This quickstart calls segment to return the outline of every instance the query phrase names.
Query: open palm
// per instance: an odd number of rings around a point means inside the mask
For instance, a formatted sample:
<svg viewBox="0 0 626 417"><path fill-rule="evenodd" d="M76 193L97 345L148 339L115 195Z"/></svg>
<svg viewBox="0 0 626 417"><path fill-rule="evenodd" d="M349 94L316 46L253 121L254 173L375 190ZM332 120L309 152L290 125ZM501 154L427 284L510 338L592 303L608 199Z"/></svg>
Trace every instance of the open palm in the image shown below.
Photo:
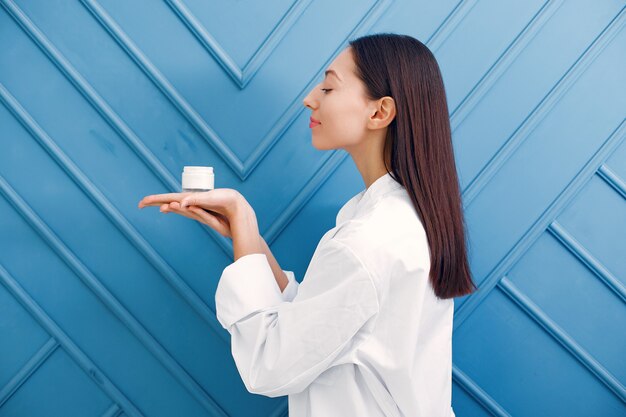
<svg viewBox="0 0 626 417"><path fill-rule="evenodd" d="M204 192L192 192L172 193L149 195L143 198L139 203L138 207L143 208L147 206L160 206L160 211L164 213L173 212L203 223L209 226L225 237L232 238L232 234L230 225L236 213L236 209L238 205L244 198L239 192L233 189L224 188L220 188Z"/></svg>

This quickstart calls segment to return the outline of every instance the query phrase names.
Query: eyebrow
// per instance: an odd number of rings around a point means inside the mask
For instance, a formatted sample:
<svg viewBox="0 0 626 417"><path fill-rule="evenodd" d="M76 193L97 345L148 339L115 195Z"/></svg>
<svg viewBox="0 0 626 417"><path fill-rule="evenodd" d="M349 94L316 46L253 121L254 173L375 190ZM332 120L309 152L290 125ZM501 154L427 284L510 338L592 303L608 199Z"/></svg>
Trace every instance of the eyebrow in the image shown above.
<svg viewBox="0 0 626 417"><path fill-rule="evenodd" d="M332 74L336 76L340 81L343 81L334 70L330 69L325 71L325 76L328 76L328 74Z"/></svg>

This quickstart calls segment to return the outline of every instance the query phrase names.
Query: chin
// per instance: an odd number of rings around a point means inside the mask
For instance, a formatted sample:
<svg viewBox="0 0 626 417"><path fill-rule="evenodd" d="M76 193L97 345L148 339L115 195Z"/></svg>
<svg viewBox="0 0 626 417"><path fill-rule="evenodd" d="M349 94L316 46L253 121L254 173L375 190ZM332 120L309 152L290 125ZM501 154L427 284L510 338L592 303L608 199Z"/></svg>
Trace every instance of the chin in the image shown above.
<svg viewBox="0 0 626 417"><path fill-rule="evenodd" d="M318 138L316 140L315 135L312 135L312 146L317 149L320 150L330 150L339 149L337 148L339 147L334 144L326 143Z"/></svg>
<svg viewBox="0 0 626 417"><path fill-rule="evenodd" d="M324 145L326 144L320 144L313 141L312 143L313 147L317 149L318 150L328 150L335 149L335 147Z"/></svg>

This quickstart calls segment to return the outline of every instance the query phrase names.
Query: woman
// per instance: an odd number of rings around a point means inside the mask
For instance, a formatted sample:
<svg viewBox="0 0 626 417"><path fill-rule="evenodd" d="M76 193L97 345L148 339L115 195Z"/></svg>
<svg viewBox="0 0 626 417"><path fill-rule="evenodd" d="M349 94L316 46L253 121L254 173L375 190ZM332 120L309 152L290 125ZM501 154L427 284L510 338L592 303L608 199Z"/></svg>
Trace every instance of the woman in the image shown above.
<svg viewBox="0 0 626 417"><path fill-rule="evenodd" d="M308 94L303 104L311 110L312 144L318 149L344 149L351 155L367 187L341 207L334 227L323 236L300 284L291 271L282 271L259 232L254 211L239 192L228 188L193 194L185 193L148 196L140 202L140 207L160 204L162 212L174 212L205 223L234 241L234 262L223 270L216 292L217 319L230 332L234 359L248 391L269 397L289 395L289 415L293 417L405 416L454 417L451 402L453 297L469 294L475 289L467 262L462 204L455 165L445 91L438 65L429 48L408 35L377 34L354 39L329 67L325 79Z"/></svg>

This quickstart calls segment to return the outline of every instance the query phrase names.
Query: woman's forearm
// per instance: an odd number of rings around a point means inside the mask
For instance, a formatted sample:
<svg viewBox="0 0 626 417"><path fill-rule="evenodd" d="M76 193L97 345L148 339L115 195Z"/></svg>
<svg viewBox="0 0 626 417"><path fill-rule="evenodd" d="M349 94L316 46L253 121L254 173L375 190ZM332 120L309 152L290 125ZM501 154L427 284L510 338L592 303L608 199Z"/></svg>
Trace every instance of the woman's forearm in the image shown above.
<svg viewBox="0 0 626 417"><path fill-rule="evenodd" d="M257 253L261 253L265 254L272 271L277 284L282 292L288 284L288 279L286 275L282 270L264 239L260 235L256 218L254 211L247 205L247 202L241 202L236 208L233 214L233 220L231 223L231 231L233 244L234 258L235 261L241 257L250 254Z"/></svg>
<svg viewBox="0 0 626 417"><path fill-rule="evenodd" d="M279 287L281 292L283 292L288 283L288 279L286 275L281 268L271 251L265 240L261 236L261 241L264 252L268 260L277 283Z"/></svg>

